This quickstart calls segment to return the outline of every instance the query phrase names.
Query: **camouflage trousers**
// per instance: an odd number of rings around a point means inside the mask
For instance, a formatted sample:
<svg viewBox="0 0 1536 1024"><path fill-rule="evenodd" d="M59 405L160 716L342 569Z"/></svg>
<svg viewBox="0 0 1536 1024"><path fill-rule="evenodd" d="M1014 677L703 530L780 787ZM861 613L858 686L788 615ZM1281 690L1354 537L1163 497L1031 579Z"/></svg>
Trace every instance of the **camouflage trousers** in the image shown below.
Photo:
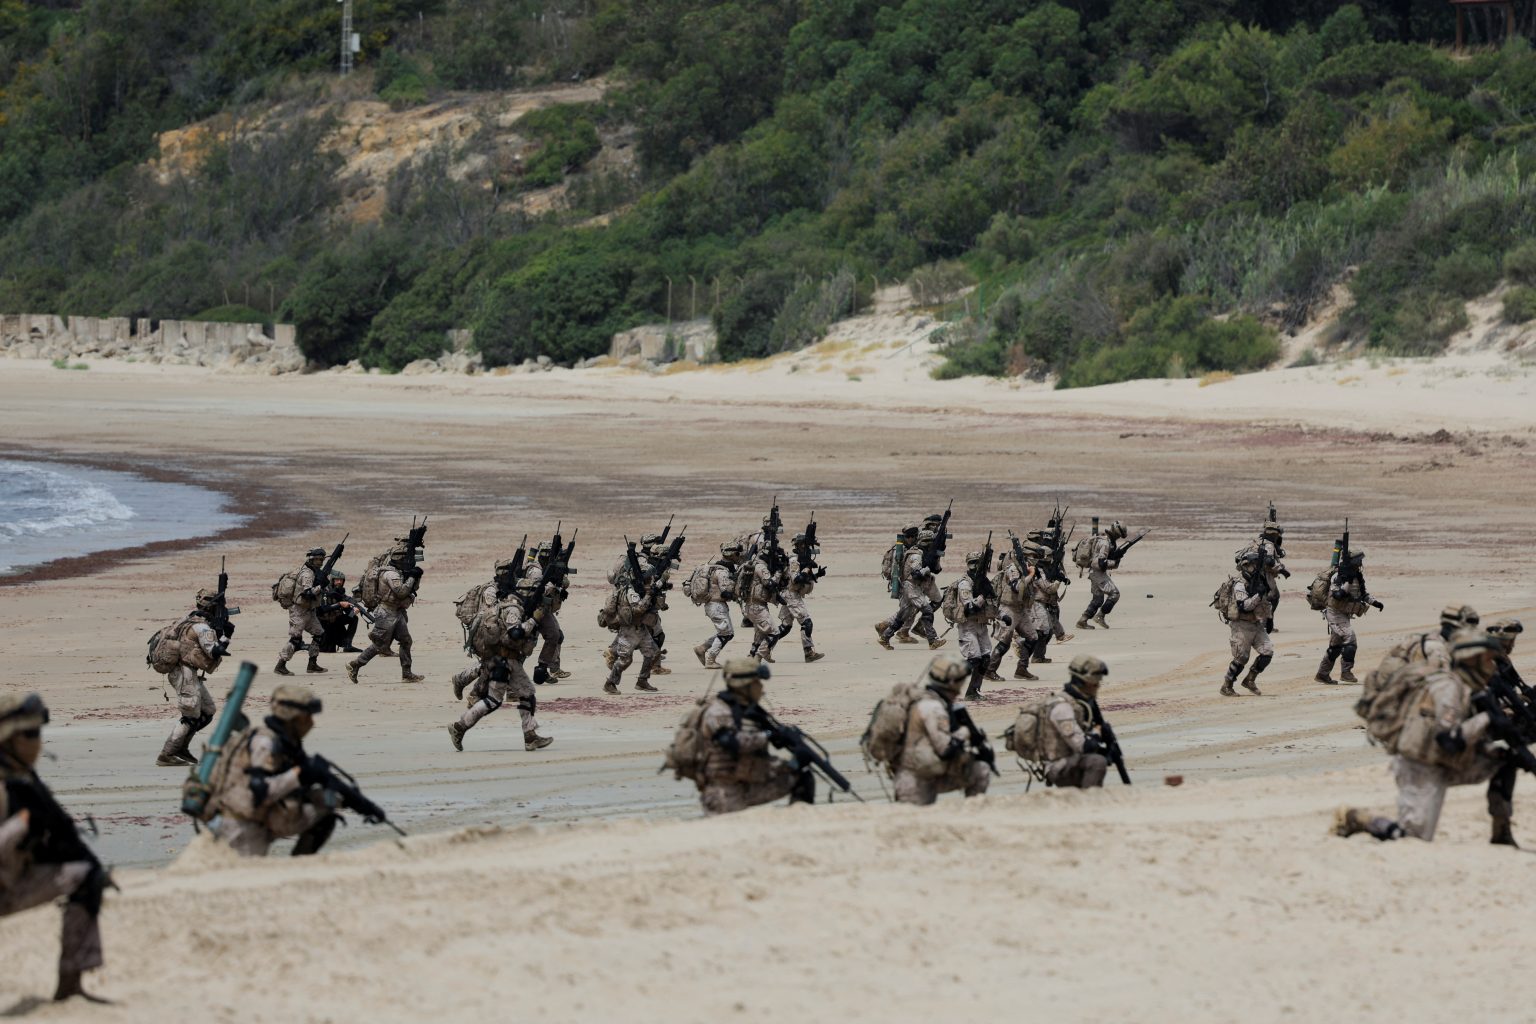
<svg viewBox="0 0 1536 1024"><path fill-rule="evenodd" d="M356 660L359 666L365 665L374 658L387 651L393 642L399 642L399 659L402 676L410 675L412 666L411 650L412 639L408 626L408 615L405 609L392 609L381 605L375 613L375 617L368 634L370 645Z"/></svg>
<svg viewBox="0 0 1536 1024"><path fill-rule="evenodd" d="M734 636L731 612L728 604L723 601L708 601L705 606L705 611L715 632L707 643L709 656L717 656L723 648Z"/></svg>
<svg viewBox="0 0 1536 1024"><path fill-rule="evenodd" d="M34 864L25 868L16 880L0 889L0 917L20 912L74 894L91 874L92 866L88 861L73 861L59 864ZM87 971L101 966L104 962L98 918L79 903L71 901L64 904L59 969L61 973Z"/></svg>
<svg viewBox="0 0 1536 1024"><path fill-rule="evenodd" d="M797 622L800 626L802 647L806 651L813 650L812 631L812 620L805 597L787 590L781 596L781 608L779 616L781 631L787 633Z"/></svg>
<svg viewBox="0 0 1536 1024"><path fill-rule="evenodd" d="M610 645L614 660L608 679L609 684L617 686L623 674L633 663L635 651L640 652L642 661L636 684L648 682L659 653L659 649L650 630L641 624L618 628Z"/></svg>
<svg viewBox="0 0 1536 1024"><path fill-rule="evenodd" d="M1493 780L1505 766L1488 758L1478 757L1466 767L1458 770L1416 761L1398 755L1392 758L1391 765L1398 792L1397 797L1398 823L1405 834L1428 841L1434 838L1447 790L1453 786L1477 784ZM1512 816L1512 775L1507 786L1489 786L1487 801L1490 817L1509 820Z"/></svg>
<svg viewBox="0 0 1536 1024"><path fill-rule="evenodd" d="M537 701L535 688L521 662L507 658L507 679L496 679L488 666L483 663L461 671L452 679L456 690L462 685L469 687L470 705L457 721L464 731L470 730L482 719L500 709L509 697L516 700L524 736L537 731L538 723L535 714Z"/></svg>
<svg viewBox="0 0 1536 1024"><path fill-rule="evenodd" d="M1100 754L1079 754L1050 762L1045 767L1046 781L1049 786L1061 788L1091 788L1102 787L1109 765L1108 760Z"/></svg>
<svg viewBox="0 0 1536 1024"><path fill-rule="evenodd" d="M779 629L774 621L768 605L764 604L747 603L742 606L743 617L755 628L751 652L757 654L761 650L771 651L779 637Z"/></svg>
<svg viewBox="0 0 1536 1024"><path fill-rule="evenodd" d="M773 761L768 780L750 783L736 782L706 782L701 792L701 803L706 814L715 815L743 810L751 807L774 802L789 795L796 783L799 774L785 761Z"/></svg>
<svg viewBox="0 0 1536 1024"><path fill-rule="evenodd" d="M940 777L923 777L904 767L898 769L895 777L894 794L896 802L919 805L932 805L940 794L962 789L967 797L986 794L991 776L987 765L964 753L954 758L946 772Z"/></svg>
<svg viewBox="0 0 1536 1024"><path fill-rule="evenodd" d="M180 665L169 673L167 681L176 691L179 716L163 748L163 753L170 754L189 751L191 740L194 735L212 721L216 711L216 705L201 673L187 665Z"/></svg>
<svg viewBox="0 0 1536 1024"><path fill-rule="evenodd" d="M1246 663L1251 653L1256 653L1260 656L1273 656L1274 648L1271 639L1262 622L1234 619L1229 623L1230 633L1229 642L1233 663Z"/></svg>
<svg viewBox="0 0 1536 1024"><path fill-rule="evenodd" d="M278 658L279 662L286 663L300 649L306 649L312 658L318 651L318 640L324 633L324 627L320 622L313 607L302 607L296 603L288 611L289 616L288 641L280 651ZM303 639L307 632L312 640L306 645Z"/></svg>

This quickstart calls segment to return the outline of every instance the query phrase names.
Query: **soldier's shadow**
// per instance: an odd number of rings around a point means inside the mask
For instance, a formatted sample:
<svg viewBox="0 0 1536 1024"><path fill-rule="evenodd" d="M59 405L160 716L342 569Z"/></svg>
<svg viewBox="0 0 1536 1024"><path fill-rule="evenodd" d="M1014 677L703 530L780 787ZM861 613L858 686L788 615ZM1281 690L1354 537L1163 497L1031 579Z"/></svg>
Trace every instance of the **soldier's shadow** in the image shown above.
<svg viewBox="0 0 1536 1024"><path fill-rule="evenodd" d="M52 1000L34 996L28 996L20 999L14 1004L0 1012L0 1018L18 1018L30 1015L33 1011L50 1004Z"/></svg>

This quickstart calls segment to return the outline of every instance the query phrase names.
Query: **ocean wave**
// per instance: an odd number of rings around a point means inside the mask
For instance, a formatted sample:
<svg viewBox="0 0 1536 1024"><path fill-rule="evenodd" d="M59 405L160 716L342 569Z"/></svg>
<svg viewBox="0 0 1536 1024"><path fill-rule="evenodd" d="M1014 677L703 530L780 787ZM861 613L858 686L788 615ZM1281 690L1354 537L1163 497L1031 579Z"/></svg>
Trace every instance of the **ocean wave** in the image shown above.
<svg viewBox="0 0 1536 1024"><path fill-rule="evenodd" d="M107 488L81 476L24 462L0 460L0 544L15 538L32 537L90 528L134 518L136 513Z"/></svg>

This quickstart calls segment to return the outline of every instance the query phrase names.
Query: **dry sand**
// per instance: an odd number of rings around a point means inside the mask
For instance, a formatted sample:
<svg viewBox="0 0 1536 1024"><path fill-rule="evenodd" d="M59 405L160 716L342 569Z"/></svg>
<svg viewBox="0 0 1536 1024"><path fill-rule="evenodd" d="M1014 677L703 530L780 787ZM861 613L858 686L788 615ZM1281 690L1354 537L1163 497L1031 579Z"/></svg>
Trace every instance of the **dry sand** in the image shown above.
<svg viewBox="0 0 1536 1024"><path fill-rule="evenodd" d="M1384 762L1353 725L1353 690L1312 684L1323 628L1300 597L1347 513L1386 611L1361 621L1362 664L1452 600L1536 618L1528 548L1536 437L1529 371L1491 356L1285 370L1212 384L1152 381L1076 392L977 381L931 382L928 327L878 338L851 321L819 348L743 368L650 375L614 369L481 378L318 376L266 379L106 362L69 374L23 360L0 364L0 411L8 452L152 467L238 490L262 515L244 534L101 561L98 573L0 587L0 651L11 688L42 690L56 711L45 772L71 810L96 815L104 858L126 867L104 918L109 965L94 978L118 1009L30 1008L48 986L57 915L38 911L4 921L0 1002L41 1019L149 1020L251 1005L297 1020L491 1019L538 1011L555 1020L756 1020L788 1014L857 1019L1000 1011L1165 1020L1477 1017L1524 1020L1536 983L1497 968L1497 954L1524 936L1526 855L1487 847L1480 793L1456 792L1436 844L1343 842L1323 834L1338 802L1391 803ZM1055 496L1071 501L1081 530L1095 512L1154 530L1117 576L1125 597L1111 625L1058 648L1041 685L1059 685L1073 653L1096 652L1112 666L1105 698L1131 760L1135 785L1092 794L1024 793L1024 773L1007 764L989 799L919 810L890 807L855 753L869 705L895 681L917 676L927 651L877 649L869 625L889 611L875 568L890 531L956 497L954 551L1042 522ZM384 658L349 685L335 656L318 684L327 707L308 745L346 766L413 836L402 845L356 821L324 858L227 867L201 849L167 869L192 836L174 807L181 773L152 764L173 715L142 660L143 641L228 559L241 616L234 654L258 662L263 693L286 627L266 588L308 548L353 533L342 566L352 575L418 512L432 512L427 579L412 624L424 685L402 685ZM815 508L831 575L812 600L825 661L807 667L787 640L769 691L776 708L826 741L869 805L761 810L726 821L700 821L691 786L654 773L673 724L707 682L688 649L708 632L703 615L678 593L666 619L675 670L657 696L602 696L601 578L623 542L678 515L690 566L761 516L776 493L792 528ZM566 612L568 682L540 690L540 714L556 746L527 754L510 712L482 722L457 755L443 730L456 711L446 679L464 663L451 603L526 532L544 536L558 518L579 529L576 585ZM1227 634L1206 603L1271 498L1280 506L1293 570L1263 698L1218 698ZM1008 682L974 708L983 725L1000 733L1023 690ZM1536 820L1527 779L1517 794L1517 826ZM1064 602L1074 618L1087 596L1079 583Z"/></svg>

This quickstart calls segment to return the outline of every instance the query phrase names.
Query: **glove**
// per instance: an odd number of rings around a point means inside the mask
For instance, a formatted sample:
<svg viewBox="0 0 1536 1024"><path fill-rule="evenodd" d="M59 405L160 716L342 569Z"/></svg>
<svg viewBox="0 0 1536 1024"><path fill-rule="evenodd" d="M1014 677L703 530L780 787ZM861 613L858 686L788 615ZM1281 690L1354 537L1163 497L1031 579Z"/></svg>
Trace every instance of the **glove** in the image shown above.
<svg viewBox="0 0 1536 1024"><path fill-rule="evenodd" d="M1375 600L1370 601L1370 605L1379 611L1384 611L1384 605L1382 602Z"/></svg>
<svg viewBox="0 0 1536 1024"><path fill-rule="evenodd" d="M1437 745L1442 751L1449 755L1458 755L1465 751L1467 744L1459 729L1437 732L1434 738Z"/></svg>
<svg viewBox="0 0 1536 1024"><path fill-rule="evenodd" d="M1011 627L1014 621L1011 615L1005 613L1000 615L1000 619L1005 626Z"/></svg>
<svg viewBox="0 0 1536 1024"><path fill-rule="evenodd" d="M1278 570L1278 571L1281 576L1287 579L1291 578L1292 574L1289 570L1282 568Z"/></svg>
<svg viewBox="0 0 1536 1024"><path fill-rule="evenodd" d="M521 623L512 626L508 631L508 636L514 640L520 640L526 637L527 632Z"/></svg>
<svg viewBox="0 0 1536 1024"><path fill-rule="evenodd" d="M419 580L423 577L424 571L420 565L413 565L406 571L406 575L410 576L412 579Z"/></svg>
<svg viewBox="0 0 1536 1024"><path fill-rule="evenodd" d="M569 590L565 588L559 589L559 596L562 601L569 598Z"/></svg>
<svg viewBox="0 0 1536 1024"><path fill-rule="evenodd" d="M737 600L737 596L734 591L724 590L722 592L722 600L729 602L734 602Z"/></svg>
<svg viewBox="0 0 1536 1024"><path fill-rule="evenodd" d="M213 650L213 656L219 658L226 656L229 652L227 639L217 644Z"/></svg>
<svg viewBox="0 0 1536 1024"><path fill-rule="evenodd" d="M1092 734L1088 734L1084 740L1083 755L1106 754L1107 750L1096 735Z"/></svg>
<svg viewBox="0 0 1536 1024"><path fill-rule="evenodd" d="M827 567L821 565L816 574L816 578L820 579L826 576L828 571Z"/></svg>
<svg viewBox="0 0 1536 1024"><path fill-rule="evenodd" d="M318 756L311 756L300 768L299 780L302 786L327 786L333 779L333 775L327 762Z"/></svg>

